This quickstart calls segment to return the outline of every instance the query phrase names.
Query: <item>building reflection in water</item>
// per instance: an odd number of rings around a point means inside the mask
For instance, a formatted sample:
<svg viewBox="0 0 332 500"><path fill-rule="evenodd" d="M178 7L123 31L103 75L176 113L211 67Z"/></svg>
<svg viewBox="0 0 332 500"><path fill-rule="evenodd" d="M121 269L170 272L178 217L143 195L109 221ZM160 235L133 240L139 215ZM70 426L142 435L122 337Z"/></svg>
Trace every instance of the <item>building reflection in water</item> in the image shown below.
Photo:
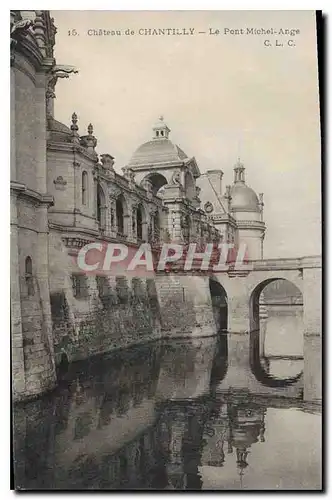
<svg viewBox="0 0 332 500"><path fill-rule="evenodd" d="M15 408L14 459L16 487L22 489L140 489L201 490L203 486L201 466L223 468L231 456L236 455L236 466L241 478L250 462L250 452L255 443L264 441L266 405L258 402L251 395L243 392L216 395L215 388L218 384L218 375L223 376L219 358L215 359L220 353L217 343L211 340L202 343L182 342L182 346L161 345L135 349L87 364L82 363L71 367L71 371L56 392L45 398Z"/></svg>
<svg viewBox="0 0 332 500"><path fill-rule="evenodd" d="M248 457L251 446L259 441L265 442L264 434L265 430L265 421L266 407L256 404L250 400L236 401L232 403L228 403L228 423L229 427L228 436L228 452L232 453L235 448L237 468L241 477L248 465Z"/></svg>

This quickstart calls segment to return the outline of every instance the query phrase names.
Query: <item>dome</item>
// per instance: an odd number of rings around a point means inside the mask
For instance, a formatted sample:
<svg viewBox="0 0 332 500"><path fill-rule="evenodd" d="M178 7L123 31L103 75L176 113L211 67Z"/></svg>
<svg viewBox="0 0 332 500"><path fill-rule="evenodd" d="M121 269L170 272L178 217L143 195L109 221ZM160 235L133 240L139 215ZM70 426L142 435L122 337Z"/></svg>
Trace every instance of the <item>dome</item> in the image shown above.
<svg viewBox="0 0 332 500"><path fill-rule="evenodd" d="M170 162L182 162L188 159L187 155L176 145L166 138L158 139L154 139L143 144L136 150L127 166L148 165L152 165L157 163Z"/></svg>
<svg viewBox="0 0 332 500"><path fill-rule="evenodd" d="M167 163L171 162L176 163L181 163L185 160L189 160L187 156L177 145L173 144L169 138L170 129L164 121L163 116L160 116L159 120L153 127L153 139L141 145L135 152L128 165L129 167L142 166L151 166L160 163Z"/></svg>
<svg viewBox="0 0 332 500"><path fill-rule="evenodd" d="M233 211L252 211L259 212L259 201L257 196L253 189L249 187L244 183L237 182L232 186L231 191L231 207Z"/></svg>
<svg viewBox="0 0 332 500"><path fill-rule="evenodd" d="M48 129L50 133L50 140L54 142L71 142L72 134L72 133L69 127L53 118L51 118L48 123Z"/></svg>

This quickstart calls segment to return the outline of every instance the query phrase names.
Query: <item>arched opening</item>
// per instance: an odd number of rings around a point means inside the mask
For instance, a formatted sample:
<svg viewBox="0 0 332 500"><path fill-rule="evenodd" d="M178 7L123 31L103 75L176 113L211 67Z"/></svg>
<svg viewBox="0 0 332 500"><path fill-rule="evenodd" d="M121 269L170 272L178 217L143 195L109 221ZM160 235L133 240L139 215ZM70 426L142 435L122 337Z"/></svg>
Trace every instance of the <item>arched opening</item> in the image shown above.
<svg viewBox="0 0 332 500"><path fill-rule="evenodd" d="M209 278L209 286L211 297L213 311L214 317L216 324L218 334L222 332L227 332L228 324L228 316L227 295L225 290L223 286L214 278Z"/></svg>
<svg viewBox="0 0 332 500"><path fill-rule="evenodd" d="M165 185L168 183L167 180L162 174L158 173L151 173L144 178L141 184L144 185L144 183L147 179L152 185L152 194L157 195L159 190Z"/></svg>
<svg viewBox="0 0 332 500"><path fill-rule="evenodd" d="M86 171L83 171L82 176L82 203L83 205L87 205L88 199L88 175Z"/></svg>
<svg viewBox="0 0 332 500"><path fill-rule="evenodd" d="M301 291L292 283L286 279L272 278L260 283L253 291L250 298L250 362L253 373L260 382L273 386L282 386L289 385L299 380L303 371L303 300Z"/></svg>
<svg viewBox="0 0 332 500"><path fill-rule="evenodd" d="M33 296L34 294L33 274L32 260L30 256L27 256L25 260L25 279L27 287L27 292L28 296Z"/></svg>
<svg viewBox="0 0 332 500"><path fill-rule="evenodd" d="M97 219L99 227L99 229L104 230L106 226L106 201L104 192L100 184L98 182L97 187Z"/></svg>
<svg viewBox="0 0 332 500"><path fill-rule="evenodd" d="M121 193L116 200L116 213L117 229L117 233L119 236L123 236L127 234L127 230L125 222L125 218L127 215L127 205L124 197Z"/></svg>
<svg viewBox="0 0 332 500"><path fill-rule="evenodd" d="M25 262L25 272L26 276L32 276L32 260L30 256L27 256Z"/></svg>
<svg viewBox="0 0 332 500"><path fill-rule="evenodd" d="M69 367L69 361L67 353L63 350L62 351L59 357L60 357L60 361L58 365L56 366L57 378L59 380L61 380L67 375Z"/></svg>
<svg viewBox="0 0 332 500"><path fill-rule="evenodd" d="M194 200L193 199L196 195L196 189L194 180L191 173L188 170L185 174L185 188L186 198L190 200Z"/></svg>
<svg viewBox="0 0 332 500"><path fill-rule="evenodd" d="M217 339L216 353L213 364L211 375L211 381L210 383L211 387L216 387L225 377L227 370L228 347L227 342L228 318L228 303L227 294L223 286L214 278L210 277L209 282L209 286L211 298L212 308L218 336Z"/></svg>

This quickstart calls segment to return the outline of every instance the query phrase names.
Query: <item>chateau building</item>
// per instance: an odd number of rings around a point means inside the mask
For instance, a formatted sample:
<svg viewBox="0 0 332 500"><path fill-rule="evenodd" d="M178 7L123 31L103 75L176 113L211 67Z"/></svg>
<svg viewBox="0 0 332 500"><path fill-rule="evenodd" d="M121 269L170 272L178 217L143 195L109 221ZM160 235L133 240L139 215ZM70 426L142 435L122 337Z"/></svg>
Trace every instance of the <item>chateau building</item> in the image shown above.
<svg viewBox="0 0 332 500"><path fill-rule="evenodd" d="M265 228L263 216L263 195L258 195L246 184L244 167L239 160L234 167L234 182L232 186L222 187L223 171L217 170L201 173L195 158L189 156L170 140L170 130L162 116L152 128L152 137L136 150L120 175L114 168L115 159L110 152L100 152L97 148L97 132L90 123L86 132L80 129L79 116L70 109L71 123L63 124L56 120L53 105L57 80L77 71L72 67L57 64L54 55L56 29L48 11L11 11L11 318L13 387L15 399L36 395L52 388L56 382L56 368L64 360L79 359L112 349L170 334L170 301L173 307L183 298L182 311L187 320L191 313L196 328L202 328L214 320L206 305L199 310L189 296L194 280L182 285L172 277L137 278L124 274L120 276L89 275L79 272L73 261L80 248L91 242L122 242L135 250L144 241L157 248L164 242L187 244L193 242L200 244L228 242L247 245L249 259L262 259Z"/></svg>

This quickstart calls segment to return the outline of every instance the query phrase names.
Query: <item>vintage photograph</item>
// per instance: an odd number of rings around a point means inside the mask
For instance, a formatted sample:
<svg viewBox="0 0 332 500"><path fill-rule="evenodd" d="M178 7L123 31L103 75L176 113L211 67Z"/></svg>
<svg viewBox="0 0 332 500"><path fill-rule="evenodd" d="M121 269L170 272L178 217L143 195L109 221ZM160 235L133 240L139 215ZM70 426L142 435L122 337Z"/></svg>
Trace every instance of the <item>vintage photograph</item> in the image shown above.
<svg viewBox="0 0 332 500"><path fill-rule="evenodd" d="M321 182L322 168L319 33L320 12L310 11L182 11L14 10L10 14L10 242L12 485L13 490L178 491L322 490L322 333Z"/></svg>

